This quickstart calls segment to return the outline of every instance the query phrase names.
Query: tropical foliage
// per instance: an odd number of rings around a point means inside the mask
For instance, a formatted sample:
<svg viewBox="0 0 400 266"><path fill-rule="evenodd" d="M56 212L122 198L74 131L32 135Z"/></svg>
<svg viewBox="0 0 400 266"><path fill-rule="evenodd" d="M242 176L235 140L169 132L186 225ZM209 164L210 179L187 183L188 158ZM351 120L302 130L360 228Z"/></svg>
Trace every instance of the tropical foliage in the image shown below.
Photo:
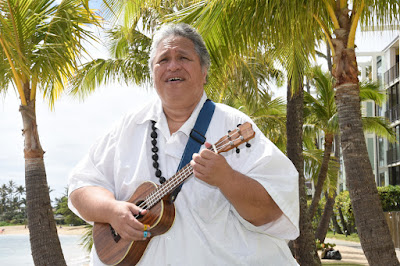
<svg viewBox="0 0 400 266"><path fill-rule="evenodd" d="M7 183L3 184L0 188L0 223L2 222L8 224L21 224L25 223L26 219L26 208L25 189L23 185L18 186L14 181L11 180Z"/></svg>
<svg viewBox="0 0 400 266"><path fill-rule="evenodd" d="M61 224L74 225L74 226L83 225L85 224L85 222L71 211L68 207L68 199L67 195L64 195L63 197L55 199L56 204L54 213L57 214L61 215L62 219L57 223Z"/></svg>
<svg viewBox="0 0 400 266"><path fill-rule="evenodd" d="M328 1L258 1L254 2L238 1L193 1L190 6L187 1L123 1L110 0L106 1L115 15L123 17L124 26L128 29L142 19L144 27L151 33L162 21L181 20L196 26L202 34L211 53L215 69L209 72L218 78L215 82L210 80L208 92L217 101L233 104L244 95L240 92L245 89L245 93L257 91L252 96L259 97L259 87L258 72L252 72L247 80L243 74L248 68L243 62L259 58L258 53L271 55L271 61L279 62L285 70L288 82L288 99L289 103L287 124L293 127L295 120L302 121L295 116L302 111L302 102L303 76L310 64L310 59L315 53L314 47L317 42L325 38L333 53L334 62L333 73L335 80L338 127L342 136L343 151L350 191L362 233L361 241L371 264L385 261L390 264L395 260L393 247L386 227L376 226L381 222L374 223L376 216L383 222L383 216L376 197L377 193L365 145L361 119L359 85L357 74L357 63L354 51L355 33L359 22L368 26L376 23L380 24L393 21L398 13L399 6L396 0L384 1L363 0L357 1L336 0ZM297 166L303 164L301 154L301 132L288 128L288 148L300 147L291 158ZM304 246L298 258L301 263L310 265L319 263L311 259L302 260L301 256L313 253ZM384 245L376 246L371 242L373 231L377 229ZM370 197L368 201L373 211L369 214L362 213L365 208L363 200L366 195ZM301 218L302 237L306 235L308 220ZM289 134L296 134L300 137L290 143ZM302 215L304 215L304 195L301 194ZM302 243L310 243L310 240L297 242L297 248ZM302 166L297 169L302 176ZM295 162L296 158L300 158L301 163ZM330 152L330 148L326 146L325 151ZM239 97L229 98L232 94ZM383 125L383 121L374 121ZM329 124L334 120L325 122ZM301 178L300 185L304 183Z"/></svg>
<svg viewBox="0 0 400 266"><path fill-rule="evenodd" d="M387 212L390 211L400 211L400 186L396 186L388 185L390 186L382 187L378 187L379 194L382 204L383 210Z"/></svg>
<svg viewBox="0 0 400 266"><path fill-rule="evenodd" d="M333 86L334 80L330 73L323 73L320 67L314 67L312 74L312 83L315 90L315 96L305 91L305 115L304 134L309 141L314 140L310 143L306 143L306 147L312 146L318 139L322 132L324 139L324 158L320 166L311 167L311 169L319 169L314 174L315 193L310 208L310 214L312 217L322 192L328 188L323 189L328 171L329 162L335 136L339 135L338 115L335 100L335 92ZM362 117L364 131L374 133L378 136L386 138L391 142L395 142L395 135L389 123L385 118L379 117ZM360 95L361 101L373 101L378 105L382 105L385 99L385 93L381 90L378 83L366 81L360 84ZM329 183L333 185L330 190L332 195L336 188L336 182L331 180ZM336 165L333 169L338 169L338 165ZM331 176L337 176L334 174L330 173ZM318 178L316 178L316 173L318 173Z"/></svg>
<svg viewBox="0 0 400 266"><path fill-rule="evenodd" d="M92 25L98 25L97 19L88 6L88 1L82 0L64 0L60 1L50 0L8 0L0 2L0 91L5 93L11 86L15 88L20 100L20 108L23 124L25 168L26 207L30 233L30 240L33 260L36 265L66 265L63 256L52 212L43 157L44 152L41 146L37 125L36 114L36 98L40 91L47 100L52 108L55 100L60 97L68 80L72 75L80 62L81 55L85 53L84 43L94 39L93 33L88 27Z"/></svg>
<svg viewBox="0 0 400 266"><path fill-rule="evenodd" d="M163 11L170 10L173 5L175 14L168 16L167 20L179 20L191 23L197 27L204 37L217 67L216 72L211 72L224 81L223 86L212 86L209 95L219 95L218 100L226 103L225 96L230 94L224 92L232 87L235 93L239 88L227 86L230 80L241 75L242 71L236 71L236 66L241 66L240 62L252 57L258 50L272 55L272 61L280 62L287 73L288 87L291 91L288 95L288 100L297 92L302 90L302 82L304 74L310 63L309 59L314 53L314 44L325 37L332 49L334 58L334 72L337 88L346 83L356 83L355 90L357 95L358 81L353 71L357 62L351 58L353 54L355 30L359 21L363 21L372 14L364 9L366 3L362 1L353 1L352 16L350 17L347 1L293 1L289 2L275 1L264 2L228 1L195 1L188 5L186 1L136 1L122 2L110 0L106 1L118 17L122 13L126 28L143 18L147 27L151 29L155 29L160 22L166 20ZM382 21L394 18L387 8L380 4L376 7L381 11ZM359 105L351 105L356 121L361 118ZM300 94L298 103L287 108L299 114L299 104L303 104ZM241 88L248 92L257 87L245 86L257 78L247 80ZM144 16L148 14L144 10L154 14L155 23L151 24ZM356 140L363 142L362 129L354 128L357 133ZM361 157L367 157L366 149L351 152L356 153ZM302 145L301 137L294 142L289 143L291 147ZM288 126L296 119L300 121L296 116L287 118ZM310 254L309 250L302 250L299 254ZM396 3L389 2L389 6L393 6L396 11ZM361 166L355 163L361 170L370 168ZM301 226L309 224L304 218ZM347 174L350 181L355 175ZM300 135L292 130L288 130L292 134ZM336 30L335 35L331 34L332 29ZM212 88L219 89L215 94ZM356 203L357 209L361 209L360 205ZM304 205L302 205L302 216L304 213ZM355 94L346 90L343 95L347 93ZM339 113L346 113L339 108ZM361 238L366 243L368 238ZM300 163L293 162L297 165L302 164L302 159ZM224 78L232 73L229 79ZM312 259L307 262L313 265ZM300 156L295 155L292 160ZM301 166L298 171L303 172ZM375 211L379 214L379 207ZM373 5L372 1L366 4ZM342 99L340 94L338 100ZM346 137L343 142L348 141ZM383 233L383 237L388 235ZM367 24L374 20L373 18ZM371 255L371 264L373 260Z"/></svg>

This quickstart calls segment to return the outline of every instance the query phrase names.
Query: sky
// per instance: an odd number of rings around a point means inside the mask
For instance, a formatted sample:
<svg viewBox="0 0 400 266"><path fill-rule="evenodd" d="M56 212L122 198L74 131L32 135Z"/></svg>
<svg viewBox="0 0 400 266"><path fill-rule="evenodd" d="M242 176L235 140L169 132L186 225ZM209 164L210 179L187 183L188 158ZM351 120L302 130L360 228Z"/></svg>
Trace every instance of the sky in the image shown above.
<svg viewBox="0 0 400 266"><path fill-rule="evenodd" d="M47 103L43 101L41 95L38 95L37 110L37 121L39 134L42 146L45 151L44 159L46 168L48 184L53 191L50 195L52 199L62 197L65 193L67 185L68 175L73 168L86 153L95 140L105 134L120 117L130 110L138 108L156 96L152 87L144 88L119 84L112 84L98 89L84 101L79 100L67 95L63 97L55 103L55 109L51 111ZM0 185L12 180L19 185L25 185L24 178L23 137L21 133L22 125L22 119L18 110L19 106L19 100L14 90L10 89L6 95L0 96ZM399 33L370 33L358 34L356 39L357 51L382 51ZM108 54L106 49L98 44L96 48L90 49L94 58L103 57ZM276 96L286 96L285 87L274 90Z"/></svg>

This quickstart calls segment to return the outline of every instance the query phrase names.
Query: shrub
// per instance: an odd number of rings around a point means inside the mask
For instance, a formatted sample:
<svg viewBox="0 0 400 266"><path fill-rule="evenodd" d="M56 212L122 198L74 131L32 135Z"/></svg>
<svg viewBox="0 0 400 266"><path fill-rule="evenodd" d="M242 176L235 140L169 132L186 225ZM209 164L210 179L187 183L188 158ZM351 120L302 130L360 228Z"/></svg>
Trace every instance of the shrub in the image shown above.
<svg viewBox="0 0 400 266"><path fill-rule="evenodd" d="M356 230L355 224L355 220L352 207L350 198L349 193L348 191L343 191L336 197L335 201L334 210L334 214L336 215L338 224L341 226L343 232L345 231L343 223L340 217L340 211L342 212L344 220L345 223L349 234L355 232Z"/></svg>
<svg viewBox="0 0 400 266"><path fill-rule="evenodd" d="M400 211L400 186L395 186L389 185L391 186L382 187L378 187L378 191L379 195L382 205L383 211L387 212L392 211Z"/></svg>
<svg viewBox="0 0 400 266"><path fill-rule="evenodd" d="M334 209L334 212L337 218L337 221L343 229L343 225L340 218L339 213L339 206L341 210L348 228L349 233L355 232L355 221L350 199L348 191L342 191L336 198ZM390 185L385 187L378 187L378 193L381 201L382 207L384 212L395 211L400 211L400 186L394 186Z"/></svg>
<svg viewBox="0 0 400 266"><path fill-rule="evenodd" d="M320 239L316 239L316 244L317 250L321 250L328 249L332 248L336 246L336 244L332 243L322 243L318 240Z"/></svg>

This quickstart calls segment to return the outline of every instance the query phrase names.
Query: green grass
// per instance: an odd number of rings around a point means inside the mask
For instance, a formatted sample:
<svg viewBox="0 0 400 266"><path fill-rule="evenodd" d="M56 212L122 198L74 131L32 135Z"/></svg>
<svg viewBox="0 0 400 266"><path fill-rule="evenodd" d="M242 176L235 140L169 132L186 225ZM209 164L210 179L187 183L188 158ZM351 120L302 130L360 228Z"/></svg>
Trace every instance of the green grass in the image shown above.
<svg viewBox="0 0 400 266"><path fill-rule="evenodd" d="M339 234L335 234L334 236L333 232L328 232L326 236L328 238L343 240L357 242L359 243L360 241L358 236L359 235L354 233L346 237L345 235Z"/></svg>

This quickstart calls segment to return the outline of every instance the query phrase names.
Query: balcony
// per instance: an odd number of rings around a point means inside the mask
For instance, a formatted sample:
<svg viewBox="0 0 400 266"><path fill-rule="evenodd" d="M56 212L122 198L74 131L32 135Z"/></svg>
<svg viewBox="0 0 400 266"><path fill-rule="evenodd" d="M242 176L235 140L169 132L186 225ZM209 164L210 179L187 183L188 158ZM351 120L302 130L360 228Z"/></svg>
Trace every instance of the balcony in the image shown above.
<svg viewBox="0 0 400 266"><path fill-rule="evenodd" d="M386 85L388 85L396 79L399 78L399 63L397 63L387 71L384 74L384 80Z"/></svg>
<svg viewBox="0 0 400 266"><path fill-rule="evenodd" d="M389 149L387 152L387 161L388 165L390 165L400 161L400 149L397 147L396 147Z"/></svg>
<svg viewBox="0 0 400 266"><path fill-rule="evenodd" d="M400 105L396 105L391 108L388 109L385 113L385 117L392 123L398 120L400 120Z"/></svg>

